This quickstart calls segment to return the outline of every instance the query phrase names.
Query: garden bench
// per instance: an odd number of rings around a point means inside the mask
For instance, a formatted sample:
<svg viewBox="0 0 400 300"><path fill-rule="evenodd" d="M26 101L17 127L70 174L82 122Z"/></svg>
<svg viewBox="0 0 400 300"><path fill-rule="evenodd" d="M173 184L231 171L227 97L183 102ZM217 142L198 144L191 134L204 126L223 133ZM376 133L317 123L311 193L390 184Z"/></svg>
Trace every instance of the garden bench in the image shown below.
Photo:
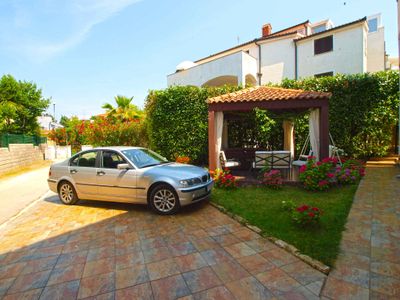
<svg viewBox="0 0 400 300"><path fill-rule="evenodd" d="M256 151L255 154L255 160L253 163L253 169L261 169L266 167L270 169L290 169L292 160L290 151Z"/></svg>

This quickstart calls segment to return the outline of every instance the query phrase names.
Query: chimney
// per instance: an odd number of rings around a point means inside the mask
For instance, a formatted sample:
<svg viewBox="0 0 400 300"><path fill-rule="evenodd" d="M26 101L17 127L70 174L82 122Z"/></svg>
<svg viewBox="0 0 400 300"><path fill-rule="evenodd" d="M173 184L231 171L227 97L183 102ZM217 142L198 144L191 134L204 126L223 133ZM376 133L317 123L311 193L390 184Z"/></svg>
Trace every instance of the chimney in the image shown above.
<svg viewBox="0 0 400 300"><path fill-rule="evenodd" d="M262 26L262 37L266 37L270 35L272 32L272 27L270 23L268 23Z"/></svg>

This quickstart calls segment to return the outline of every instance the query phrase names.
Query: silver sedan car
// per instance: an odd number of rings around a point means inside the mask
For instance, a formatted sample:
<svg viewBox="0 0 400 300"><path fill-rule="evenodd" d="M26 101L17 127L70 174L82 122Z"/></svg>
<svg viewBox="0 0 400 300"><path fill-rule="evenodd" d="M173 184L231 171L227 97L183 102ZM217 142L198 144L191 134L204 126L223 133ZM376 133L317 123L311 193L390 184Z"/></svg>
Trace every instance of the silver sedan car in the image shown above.
<svg viewBox="0 0 400 300"><path fill-rule="evenodd" d="M164 157L146 148L134 147L103 147L80 152L69 159L62 162L53 164L50 168L48 182L50 189L59 194L60 200L65 204L75 204L79 199L109 201L147 204L159 214L171 214L177 212L181 206L188 205L209 198L214 181L206 170L199 167L167 161Z"/></svg>

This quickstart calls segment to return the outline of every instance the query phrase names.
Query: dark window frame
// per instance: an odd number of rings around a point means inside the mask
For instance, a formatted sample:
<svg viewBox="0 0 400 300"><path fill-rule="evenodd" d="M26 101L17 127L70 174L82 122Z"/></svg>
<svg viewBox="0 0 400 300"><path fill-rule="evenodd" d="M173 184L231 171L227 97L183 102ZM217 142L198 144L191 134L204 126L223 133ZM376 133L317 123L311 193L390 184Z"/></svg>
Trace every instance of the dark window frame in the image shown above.
<svg viewBox="0 0 400 300"><path fill-rule="evenodd" d="M333 71L329 71L327 72L319 73L314 75L315 78L326 77L335 75L334 74L334 72Z"/></svg>
<svg viewBox="0 0 400 300"><path fill-rule="evenodd" d="M89 150L82 152L75 155L70 158L68 165L72 167L77 167L94 168L98 168L99 164L99 151L97 150ZM81 156L85 154L90 153L90 152L94 152L96 155L95 162L95 166L80 166L79 164L79 160ZM72 161L76 159L78 159L78 161L77 165L72 165Z"/></svg>
<svg viewBox="0 0 400 300"><path fill-rule="evenodd" d="M104 155L103 157L104 152L110 152L115 154L122 158L124 160L123 164L124 163L131 165L123 155L117 151L111 150L102 150L101 153L99 160L99 168L106 169L118 169L116 168L110 168L104 167L103 161Z"/></svg>
<svg viewBox="0 0 400 300"><path fill-rule="evenodd" d="M314 40L314 55L325 54L323 53L332 52L333 50L333 35L328 35L330 36L327 36L317 39Z"/></svg>

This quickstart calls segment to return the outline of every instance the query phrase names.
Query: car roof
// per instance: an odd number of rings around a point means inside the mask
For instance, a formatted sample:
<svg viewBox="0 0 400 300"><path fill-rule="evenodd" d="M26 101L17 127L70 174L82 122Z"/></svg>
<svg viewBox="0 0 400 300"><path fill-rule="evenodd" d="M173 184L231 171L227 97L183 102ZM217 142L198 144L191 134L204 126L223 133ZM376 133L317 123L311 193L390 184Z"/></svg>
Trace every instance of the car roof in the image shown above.
<svg viewBox="0 0 400 300"><path fill-rule="evenodd" d="M142 147L125 146L110 146L108 147L97 147L90 150L115 150L120 151L132 149L146 149Z"/></svg>

